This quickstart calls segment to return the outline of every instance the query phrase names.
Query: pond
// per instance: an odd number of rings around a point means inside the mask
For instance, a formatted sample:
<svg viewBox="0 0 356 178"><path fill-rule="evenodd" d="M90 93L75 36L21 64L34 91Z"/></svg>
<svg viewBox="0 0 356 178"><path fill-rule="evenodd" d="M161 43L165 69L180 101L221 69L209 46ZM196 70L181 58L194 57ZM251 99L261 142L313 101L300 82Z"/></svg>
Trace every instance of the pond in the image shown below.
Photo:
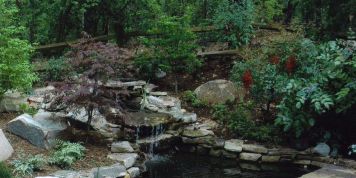
<svg viewBox="0 0 356 178"><path fill-rule="evenodd" d="M230 159L214 158L207 156L201 156L193 154L183 153L177 153L169 156L165 155L162 156L158 155L154 156L151 160L146 162L147 172L143 176L143 178L297 178L311 171L311 169L303 168L302 166L298 166L286 164L280 165L260 165L244 163L239 163L236 161Z"/></svg>

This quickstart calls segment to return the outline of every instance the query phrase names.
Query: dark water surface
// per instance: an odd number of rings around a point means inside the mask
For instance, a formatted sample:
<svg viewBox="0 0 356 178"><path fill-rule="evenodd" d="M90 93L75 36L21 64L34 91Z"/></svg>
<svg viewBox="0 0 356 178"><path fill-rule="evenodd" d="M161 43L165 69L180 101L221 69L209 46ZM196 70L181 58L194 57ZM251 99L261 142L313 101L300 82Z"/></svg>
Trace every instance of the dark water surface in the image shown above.
<svg viewBox="0 0 356 178"><path fill-rule="evenodd" d="M312 170L298 166L285 164L273 165L269 164L265 165L260 165L244 163L238 163L237 161L226 159L212 158L208 156L200 156L192 154L187 154L179 153L171 156L156 156L151 160L146 163L148 173L142 177L145 178L296 178L311 171Z"/></svg>

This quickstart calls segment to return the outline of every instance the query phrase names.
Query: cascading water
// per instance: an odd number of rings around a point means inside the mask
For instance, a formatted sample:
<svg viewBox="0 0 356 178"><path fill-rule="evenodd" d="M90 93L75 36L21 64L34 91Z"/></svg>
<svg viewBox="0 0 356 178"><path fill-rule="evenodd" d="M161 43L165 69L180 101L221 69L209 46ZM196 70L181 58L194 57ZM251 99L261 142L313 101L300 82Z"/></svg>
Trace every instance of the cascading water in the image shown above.
<svg viewBox="0 0 356 178"><path fill-rule="evenodd" d="M160 124L156 126L153 126L151 131L150 142L148 151L148 155L151 159L155 156L154 153L155 153L154 150L156 148L159 146L159 142L158 137L164 132L164 128L162 124Z"/></svg>

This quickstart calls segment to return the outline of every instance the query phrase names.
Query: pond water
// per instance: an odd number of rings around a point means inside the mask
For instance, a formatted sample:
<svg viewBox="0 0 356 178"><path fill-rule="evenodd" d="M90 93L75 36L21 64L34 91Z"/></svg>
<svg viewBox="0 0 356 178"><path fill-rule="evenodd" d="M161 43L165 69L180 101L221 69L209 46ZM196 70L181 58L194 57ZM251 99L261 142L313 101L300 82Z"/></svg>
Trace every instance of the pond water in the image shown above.
<svg viewBox="0 0 356 178"><path fill-rule="evenodd" d="M259 165L243 163L239 163L233 160L226 159L212 158L208 156L201 156L193 154L179 153L169 156L162 156L156 155L151 160L146 162L147 172L143 176L143 178L297 178L311 171L312 170L292 165L285 165L287 164L279 165Z"/></svg>

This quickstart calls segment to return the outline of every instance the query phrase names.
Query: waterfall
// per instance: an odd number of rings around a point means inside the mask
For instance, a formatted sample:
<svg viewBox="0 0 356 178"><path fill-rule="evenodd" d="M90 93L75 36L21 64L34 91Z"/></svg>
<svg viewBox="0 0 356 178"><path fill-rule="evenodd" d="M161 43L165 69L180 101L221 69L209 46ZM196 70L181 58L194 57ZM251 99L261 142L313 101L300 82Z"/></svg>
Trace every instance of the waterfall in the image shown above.
<svg viewBox="0 0 356 178"><path fill-rule="evenodd" d="M159 141L158 137L164 132L164 129L163 124L160 124L156 126L153 126L151 131L150 142L148 150L148 154L150 158L153 158L155 156L154 153L154 149L158 147L159 145Z"/></svg>

